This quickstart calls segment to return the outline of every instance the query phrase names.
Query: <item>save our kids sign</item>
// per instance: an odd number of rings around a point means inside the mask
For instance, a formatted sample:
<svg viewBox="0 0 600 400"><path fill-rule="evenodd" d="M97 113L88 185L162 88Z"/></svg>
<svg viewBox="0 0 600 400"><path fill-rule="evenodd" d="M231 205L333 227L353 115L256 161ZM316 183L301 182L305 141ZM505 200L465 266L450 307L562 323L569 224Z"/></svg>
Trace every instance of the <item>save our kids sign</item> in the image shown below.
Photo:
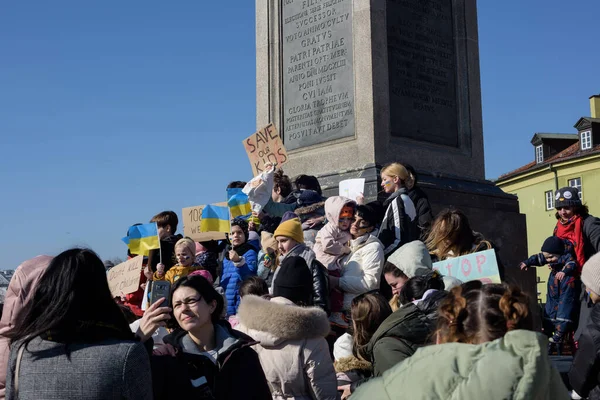
<svg viewBox="0 0 600 400"><path fill-rule="evenodd" d="M501 283L498 265L494 249L483 251L470 254L434 263L433 264L433 269L438 270L441 274L454 277L464 282L475 280L479 280L485 283Z"/></svg>
<svg viewBox="0 0 600 400"><path fill-rule="evenodd" d="M269 163L281 166L289 159L285 148L277 130L273 124L270 124L256 132L242 142L244 146L251 164L254 177L263 172L265 164Z"/></svg>

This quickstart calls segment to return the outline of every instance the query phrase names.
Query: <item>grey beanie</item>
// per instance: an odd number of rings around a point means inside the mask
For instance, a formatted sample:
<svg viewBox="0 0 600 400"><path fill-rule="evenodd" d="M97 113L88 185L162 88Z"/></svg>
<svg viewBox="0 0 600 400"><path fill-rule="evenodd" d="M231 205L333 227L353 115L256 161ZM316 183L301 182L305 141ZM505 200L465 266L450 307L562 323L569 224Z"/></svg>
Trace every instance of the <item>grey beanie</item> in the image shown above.
<svg viewBox="0 0 600 400"><path fill-rule="evenodd" d="M581 279L584 285L589 289L598 295L600 295L600 253L598 253L593 256L584 264L581 275Z"/></svg>

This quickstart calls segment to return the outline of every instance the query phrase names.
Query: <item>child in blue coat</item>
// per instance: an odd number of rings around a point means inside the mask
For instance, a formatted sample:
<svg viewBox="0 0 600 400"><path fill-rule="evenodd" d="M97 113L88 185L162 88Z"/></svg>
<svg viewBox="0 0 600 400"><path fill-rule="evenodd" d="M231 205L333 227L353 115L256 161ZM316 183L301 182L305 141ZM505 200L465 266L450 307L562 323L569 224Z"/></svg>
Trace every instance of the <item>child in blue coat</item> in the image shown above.
<svg viewBox="0 0 600 400"><path fill-rule="evenodd" d="M525 270L531 266L540 266L549 265L551 271L548 278L547 295L545 310L545 319L552 323L554 331L552 336L549 340L551 344L561 344L568 330L572 329L573 321L573 314L576 309L576 301L579 295L578 290L580 283L578 273L578 265L574 255L573 245L570 241L561 239L555 236L551 236L544 241L541 253L532 256L520 264L520 269Z"/></svg>
<svg viewBox="0 0 600 400"><path fill-rule="evenodd" d="M227 316L235 315L240 301L239 288L240 283L249 276L255 276L257 273L257 252L254 246L248 243L248 223L239 217L231 221L231 230L229 238L231 242L231 247L225 255L223 262L223 267L220 285L225 292L227 303Z"/></svg>

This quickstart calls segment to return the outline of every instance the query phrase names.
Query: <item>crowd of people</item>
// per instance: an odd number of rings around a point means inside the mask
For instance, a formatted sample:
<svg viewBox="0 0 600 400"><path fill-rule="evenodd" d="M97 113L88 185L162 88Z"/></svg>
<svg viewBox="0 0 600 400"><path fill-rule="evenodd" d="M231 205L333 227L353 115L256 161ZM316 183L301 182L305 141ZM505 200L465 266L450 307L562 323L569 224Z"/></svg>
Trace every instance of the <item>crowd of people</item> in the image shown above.
<svg viewBox="0 0 600 400"><path fill-rule="evenodd" d="M0 399L316 399L515 399L567 399L574 395L600 399L600 220L590 215L575 189L565 187L557 192L557 227L538 253L517 266L498 266L503 281L505 269L550 266L543 332L534 332L536 313L523 289L507 283L462 282L435 269L433 263L495 248L493 244L473 229L463 211L448 208L435 215L412 167L394 162L381 170L381 185L387 199L364 204L364 198L324 197L316 176L299 175L293 181L280 170L270 169L271 195L258 213L233 219L227 240L200 243L177 234L179 220L173 211L160 212L149 221L157 224L160 247L145 257L138 290L117 298L110 294L105 263L90 249L73 248L53 257L40 255L19 265L9 285L0 324ZM568 340L575 355L571 371L562 377L552 365L550 355L560 351ZM170 288L162 299L151 294L161 284ZM227 188L246 188L246 182L231 182Z"/></svg>

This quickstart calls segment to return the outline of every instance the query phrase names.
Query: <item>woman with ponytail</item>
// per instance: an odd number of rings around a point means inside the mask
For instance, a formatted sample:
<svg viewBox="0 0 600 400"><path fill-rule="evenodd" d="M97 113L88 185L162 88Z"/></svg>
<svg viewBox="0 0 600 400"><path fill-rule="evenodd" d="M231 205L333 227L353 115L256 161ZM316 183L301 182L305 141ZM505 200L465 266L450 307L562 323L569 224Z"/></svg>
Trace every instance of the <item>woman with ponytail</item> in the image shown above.
<svg viewBox="0 0 600 400"><path fill-rule="evenodd" d="M384 254L387 256L404 244L419 239L419 235L418 220L415 205L408 195L408 191L414 186L414 178L401 163L391 163L384 167L381 171L382 187L384 192L389 195L383 204L386 210L384 217L378 236L384 247Z"/></svg>
<svg viewBox="0 0 600 400"><path fill-rule="evenodd" d="M529 299L520 289L500 284L484 284L479 281L472 281L452 289L440 304L438 326L435 336L437 344L418 349L413 356L389 370L379 379L373 379L359 388L351 399L389 399L388 393L402 393L403 397L436 399L461 398L467 399L484 398L492 400L509 399L570 399L569 394L558 372L552 367L547 354L547 340L544 335L532 331L532 317L529 307Z"/></svg>

